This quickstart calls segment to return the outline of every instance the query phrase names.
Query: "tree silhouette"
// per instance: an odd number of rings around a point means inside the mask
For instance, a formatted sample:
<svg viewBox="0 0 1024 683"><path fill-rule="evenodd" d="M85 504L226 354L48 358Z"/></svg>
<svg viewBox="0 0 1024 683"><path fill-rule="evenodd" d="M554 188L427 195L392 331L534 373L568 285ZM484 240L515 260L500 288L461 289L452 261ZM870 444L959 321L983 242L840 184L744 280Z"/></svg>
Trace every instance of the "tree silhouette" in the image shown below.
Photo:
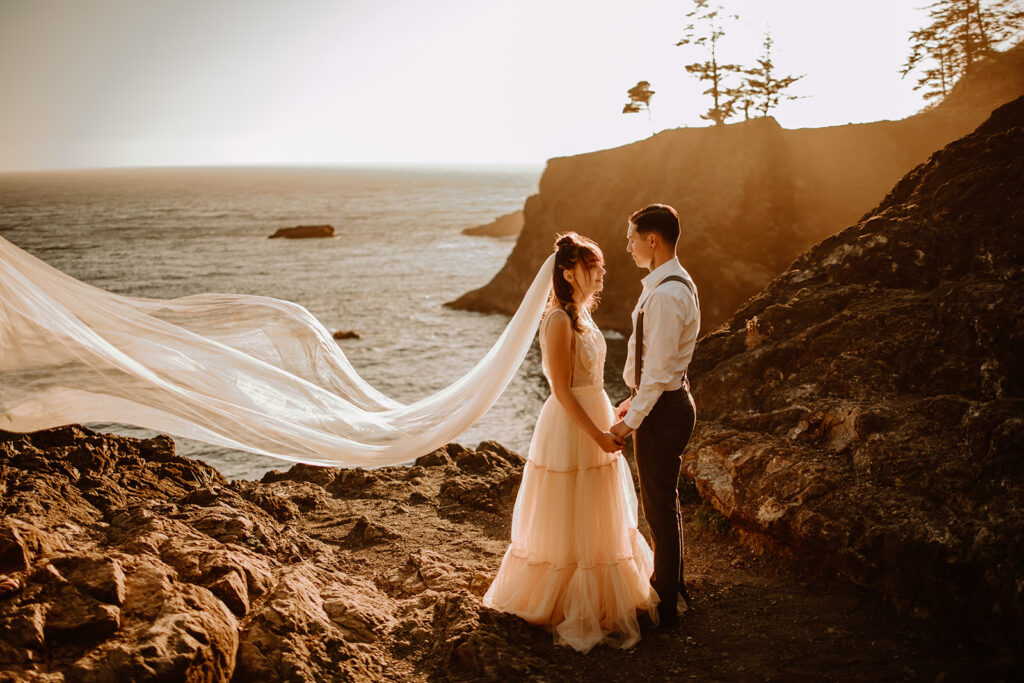
<svg viewBox="0 0 1024 683"><path fill-rule="evenodd" d="M651 123L652 135L655 133L651 119L650 101L655 93L650 87L649 81L639 81L636 85L627 91L628 101L623 108L622 113L638 113L643 110L647 111L649 123Z"/></svg>
<svg viewBox="0 0 1024 683"><path fill-rule="evenodd" d="M736 99L744 105L744 113L749 119L748 108L753 105L762 117L767 117L772 109L776 108L781 101L799 99L798 96L784 94L784 91L804 76L777 76L774 72L772 53L774 43L769 32L765 32L763 44L764 51L757 61L757 67L743 71L746 75L742 87L738 89Z"/></svg>
<svg viewBox="0 0 1024 683"><path fill-rule="evenodd" d="M909 40L911 47L907 60L901 68L901 76L905 77L914 70L918 70L919 77L914 89L927 89L923 96L928 99L946 96L957 79L969 71L977 62L990 56L1000 45L1009 41L1024 29L1024 11L1019 0L938 0L927 7L931 24L911 32Z"/></svg>
<svg viewBox="0 0 1024 683"><path fill-rule="evenodd" d="M712 107L705 113L700 116L705 119L713 121L717 125L723 125L726 119L735 113L735 90L731 91L725 82L729 75L741 72L740 65L721 63L718 53L718 43L725 34L722 25L723 21L739 19L737 15L726 15L721 5L710 6L709 0L693 0L695 8L685 15L694 22L685 27L683 37L675 44L680 47L692 45L702 47L708 56L706 60L685 65L686 71L695 76L698 80L710 83L709 88L701 93L712 97Z"/></svg>

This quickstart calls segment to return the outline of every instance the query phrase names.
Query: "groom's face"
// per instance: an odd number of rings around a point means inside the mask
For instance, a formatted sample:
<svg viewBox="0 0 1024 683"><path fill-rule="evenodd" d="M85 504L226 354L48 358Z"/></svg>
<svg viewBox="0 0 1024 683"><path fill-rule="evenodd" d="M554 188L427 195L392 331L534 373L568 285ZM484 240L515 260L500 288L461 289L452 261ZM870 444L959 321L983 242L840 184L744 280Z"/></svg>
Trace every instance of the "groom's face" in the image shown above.
<svg viewBox="0 0 1024 683"><path fill-rule="evenodd" d="M636 227L633 223L629 223L627 233L627 252L631 254L635 264L639 267L649 269L653 259L653 247L646 238L636 231Z"/></svg>

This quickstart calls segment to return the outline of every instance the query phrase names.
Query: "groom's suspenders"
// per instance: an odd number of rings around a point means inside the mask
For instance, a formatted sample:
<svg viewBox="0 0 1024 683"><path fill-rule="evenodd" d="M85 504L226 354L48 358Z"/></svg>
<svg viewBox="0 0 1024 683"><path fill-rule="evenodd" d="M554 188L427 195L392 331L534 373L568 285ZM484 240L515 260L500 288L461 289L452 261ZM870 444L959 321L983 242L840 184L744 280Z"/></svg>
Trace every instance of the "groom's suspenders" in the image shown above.
<svg viewBox="0 0 1024 683"><path fill-rule="evenodd" d="M699 303L693 285L686 279L678 275L670 275L659 282L651 291L643 302L638 313L636 327L634 363L635 367L635 385L633 389L634 396L639 389L642 375L643 353L643 334L644 306L657 288L666 283L674 281L683 283L690 291L694 298L695 303L699 310ZM684 370L683 378L683 386L688 386L687 370Z"/></svg>

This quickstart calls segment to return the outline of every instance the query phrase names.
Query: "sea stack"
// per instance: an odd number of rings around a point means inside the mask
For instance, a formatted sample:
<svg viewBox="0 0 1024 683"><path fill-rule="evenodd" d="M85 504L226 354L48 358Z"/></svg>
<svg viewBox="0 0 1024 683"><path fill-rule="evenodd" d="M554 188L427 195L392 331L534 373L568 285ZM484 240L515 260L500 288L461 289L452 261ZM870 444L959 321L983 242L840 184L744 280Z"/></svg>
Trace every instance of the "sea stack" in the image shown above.
<svg viewBox="0 0 1024 683"><path fill-rule="evenodd" d="M297 239L310 238L323 238L332 237L336 234L332 225L309 225L307 226L300 226L278 229L274 234L269 236L270 239L279 238Z"/></svg>

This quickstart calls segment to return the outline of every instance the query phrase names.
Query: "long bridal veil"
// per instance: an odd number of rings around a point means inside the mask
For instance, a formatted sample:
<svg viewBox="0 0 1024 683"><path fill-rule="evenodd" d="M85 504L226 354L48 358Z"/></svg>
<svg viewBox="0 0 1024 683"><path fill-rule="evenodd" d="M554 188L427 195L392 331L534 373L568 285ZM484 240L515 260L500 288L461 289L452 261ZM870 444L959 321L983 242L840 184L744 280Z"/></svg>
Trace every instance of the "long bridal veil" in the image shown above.
<svg viewBox="0 0 1024 683"><path fill-rule="evenodd" d="M555 257L545 261L513 318L490 350L467 374L427 398L404 406L379 392L359 376L329 333L304 307L276 299L245 295L203 294L170 300L131 298L107 292L65 275L0 237L0 430L26 432L75 422L110 422L130 424L213 444L289 460L319 464L376 466L406 462L452 440L486 412L513 378L532 342L547 299Z"/></svg>

